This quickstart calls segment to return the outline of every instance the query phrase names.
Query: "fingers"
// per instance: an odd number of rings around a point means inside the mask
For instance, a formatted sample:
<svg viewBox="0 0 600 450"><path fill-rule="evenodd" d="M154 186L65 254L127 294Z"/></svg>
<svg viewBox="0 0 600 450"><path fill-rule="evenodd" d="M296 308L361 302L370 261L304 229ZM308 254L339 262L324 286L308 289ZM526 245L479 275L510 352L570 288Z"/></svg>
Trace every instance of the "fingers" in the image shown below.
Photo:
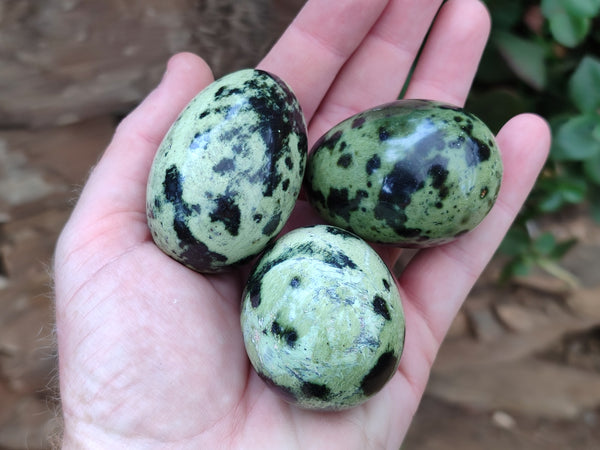
<svg viewBox="0 0 600 450"><path fill-rule="evenodd" d="M275 73L286 81L292 88L299 100L308 123L342 66L359 45L389 1L383 0L346 0L342 1L310 0L301 11L294 21L257 68Z"/></svg>
<svg viewBox="0 0 600 450"><path fill-rule="evenodd" d="M194 95L213 80L211 71L203 60L187 52L173 56L169 62L163 79L159 85L119 126L111 143L92 173L76 209L85 210L85 216L91 221L97 220L99 216L105 216L117 211L141 211L145 206L145 191L147 178L153 158L162 139L177 116Z"/></svg>
<svg viewBox="0 0 600 450"><path fill-rule="evenodd" d="M409 311L418 316L413 322L419 323L428 329L426 334L434 338L429 340L430 346L426 349L428 360L432 360L442 339L466 296L493 255L530 191L545 161L550 146L550 134L547 124L536 115L524 114L514 118L503 127L497 138L502 154L504 172L501 189L495 205L485 219L476 229L450 244L421 251L411 261L399 278L400 285L405 294L408 315Z"/></svg>
<svg viewBox="0 0 600 450"><path fill-rule="evenodd" d="M475 74L490 31L491 24L489 14L483 3L478 0L450 0L441 8L419 59L406 94L406 98L421 98L448 102L461 107L465 101Z"/></svg>
<svg viewBox="0 0 600 450"><path fill-rule="evenodd" d="M338 75L335 82L318 112L319 120L311 124L311 131L317 137L340 121L363 110L391 101L397 98L429 27L441 4L441 0L425 1L415 1L397 0L389 3L385 10L356 51L345 65Z"/></svg>

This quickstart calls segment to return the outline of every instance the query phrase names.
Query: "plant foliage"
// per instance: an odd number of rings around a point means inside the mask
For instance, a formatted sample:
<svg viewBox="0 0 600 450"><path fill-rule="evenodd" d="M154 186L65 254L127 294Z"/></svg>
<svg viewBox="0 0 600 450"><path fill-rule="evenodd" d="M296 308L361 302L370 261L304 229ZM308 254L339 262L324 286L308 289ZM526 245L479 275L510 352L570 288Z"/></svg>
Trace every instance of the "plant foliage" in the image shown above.
<svg viewBox="0 0 600 450"><path fill-rule="evenodd" d="M522 112L535 112L547 119L552 129L553 139L550 155L545 167L521 213L499 249L511 258L505 270L505 276L525 275L536 265L560 277L557 263L574 242L557 242L553 235L529 232L529 224L542 216L559 212L571 205L585 205L596 220L600 222L600 0L545 0L529 1L507 0L485 0L493 21L492 33L467 103L467 108L481 118L496 132L510 117Z"/></svg>

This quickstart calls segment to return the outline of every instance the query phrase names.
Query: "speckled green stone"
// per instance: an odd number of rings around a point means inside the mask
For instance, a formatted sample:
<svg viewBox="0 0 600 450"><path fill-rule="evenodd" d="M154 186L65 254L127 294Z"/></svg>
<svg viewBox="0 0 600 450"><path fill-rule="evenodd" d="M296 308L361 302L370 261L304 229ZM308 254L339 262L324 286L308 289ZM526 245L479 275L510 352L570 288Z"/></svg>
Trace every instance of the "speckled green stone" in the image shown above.
<svg viewBox="0 0 600 450"><path fill-rule="evenodd" d="M306 126L299 103L288 86L276 76L260 70L245 69L226 76L214 82L197 95L182 112L169 130L156 154L148 179L146 205L149 228L155 243L168 255L199 272L218 272L244 263L263 250L282 228L290 215L300 190L306 163Z"/></svg>
<svg viewBox="0 0 600 450"><path fill-rule="evenodd" d="M442 103L423 100L400 100L355 115L335 126L316 143L307 164L305 183L309 200L321 216L330 223L351 231L369 241L408 247L426 247L446 243L471 230L483 220L496 200L502 179L502 162L493 134L481 120L460 108Z"/></svg>
<svg viewBox="0 0 600 450"><path fill-rule="evenodd" d="M404 336L404 317L398 290L389 270L377 254L365 241L346 231L332 226L318 225L313 227L299 228L285 235L266 251L252 271L243 296L241 323L246 349L251 362L258 374L289 401L305 408L336 410L348 408L360 404L380 390L396 371L403 348Z"/></svg>

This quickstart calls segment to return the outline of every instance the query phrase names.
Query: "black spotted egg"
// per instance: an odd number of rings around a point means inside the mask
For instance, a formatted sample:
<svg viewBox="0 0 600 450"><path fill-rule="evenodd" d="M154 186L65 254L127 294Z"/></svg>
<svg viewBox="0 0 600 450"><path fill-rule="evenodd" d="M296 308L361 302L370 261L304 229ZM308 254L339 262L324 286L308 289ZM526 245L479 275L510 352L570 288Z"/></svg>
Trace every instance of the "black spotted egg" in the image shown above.
<svg viewBox="0 0 600 450"><path fill-rule="evenodd" d="M475 228L492 208L499 192L502 176L502 160L493 134L481 120L463 109L448 104L424 100L399 100L360 113L336 125L317 141L308 160L305 179L306 192L310 202L321 216L330 223L351 231L369 241L407 247L428 247L449 242Z"/></svg>
<svg viewBox="0 0 600 450"><path fill-rule="evenodd" d="M147 220L153 239L157 246L174 259L199 272L217 272L241 265L262 251L282 228L290 215L300 190L306 163L307 142L305 121L298 101L286 83L276 76L261 70L245 69L225 76L206 87L184 109L173 124L158 149L148 179L146 201Z"/></svg>
<svg viewBox="0 0 600 450"><path fill-rule="evenodd" d="M403 349L405 324L400 295L391 273L375 251L362 239L340 228L327 225L299 228L287 233L268 248L253 268L244 291L241 314L241 324L246 350L253 367L262 379L286 400L303 408L322 410L341 410L361 404L381 390L396 372Z"/></svg>

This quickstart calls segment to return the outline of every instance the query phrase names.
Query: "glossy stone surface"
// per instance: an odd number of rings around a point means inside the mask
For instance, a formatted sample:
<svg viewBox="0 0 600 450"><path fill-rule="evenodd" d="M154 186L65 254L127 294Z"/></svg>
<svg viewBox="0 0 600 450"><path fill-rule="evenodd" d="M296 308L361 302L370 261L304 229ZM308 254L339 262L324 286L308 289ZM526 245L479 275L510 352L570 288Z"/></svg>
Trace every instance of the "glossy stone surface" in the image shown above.
<svg viewBox="0 0 600 450"><path fill-rule="evenodd" d="M282 80L264 71L245 69L226 76L214 82L197 95L182 112L165 137L155 157L148 181L146 207L149 226L155 243L170 256L199 272L217 272L244 263L262 251L282 228L290 215L301 187L306 161L306 127L299 103L290 89Z"/></svg>
<svg viewBox="0 0 600 450"><path fill-rule="evenodd" d="M460 108L437 102L422 100L400 100L358 114L333 127L315 145L308 161L305 181L306 189L310 202L324 219L333 224L351 231L369 241L408 247L426 247L446 243L476 227L491 209L499 192L502 176L502 162L493 134L481 120Z"/></svg>
<svg viewBox="0 0 600 450"><path fill-rule="evenodd" d="M299 228L285 235L266 251L252 271L244 292L241 316L241 323L247 353L257 373L272 387L289 401L305 408L338 410L351 407L363 402L380 390L396 371L403 348L404 336L404 317L397 287L386 265L366 242L351 233L333 226L319 225L313 227Z"/></svg>

